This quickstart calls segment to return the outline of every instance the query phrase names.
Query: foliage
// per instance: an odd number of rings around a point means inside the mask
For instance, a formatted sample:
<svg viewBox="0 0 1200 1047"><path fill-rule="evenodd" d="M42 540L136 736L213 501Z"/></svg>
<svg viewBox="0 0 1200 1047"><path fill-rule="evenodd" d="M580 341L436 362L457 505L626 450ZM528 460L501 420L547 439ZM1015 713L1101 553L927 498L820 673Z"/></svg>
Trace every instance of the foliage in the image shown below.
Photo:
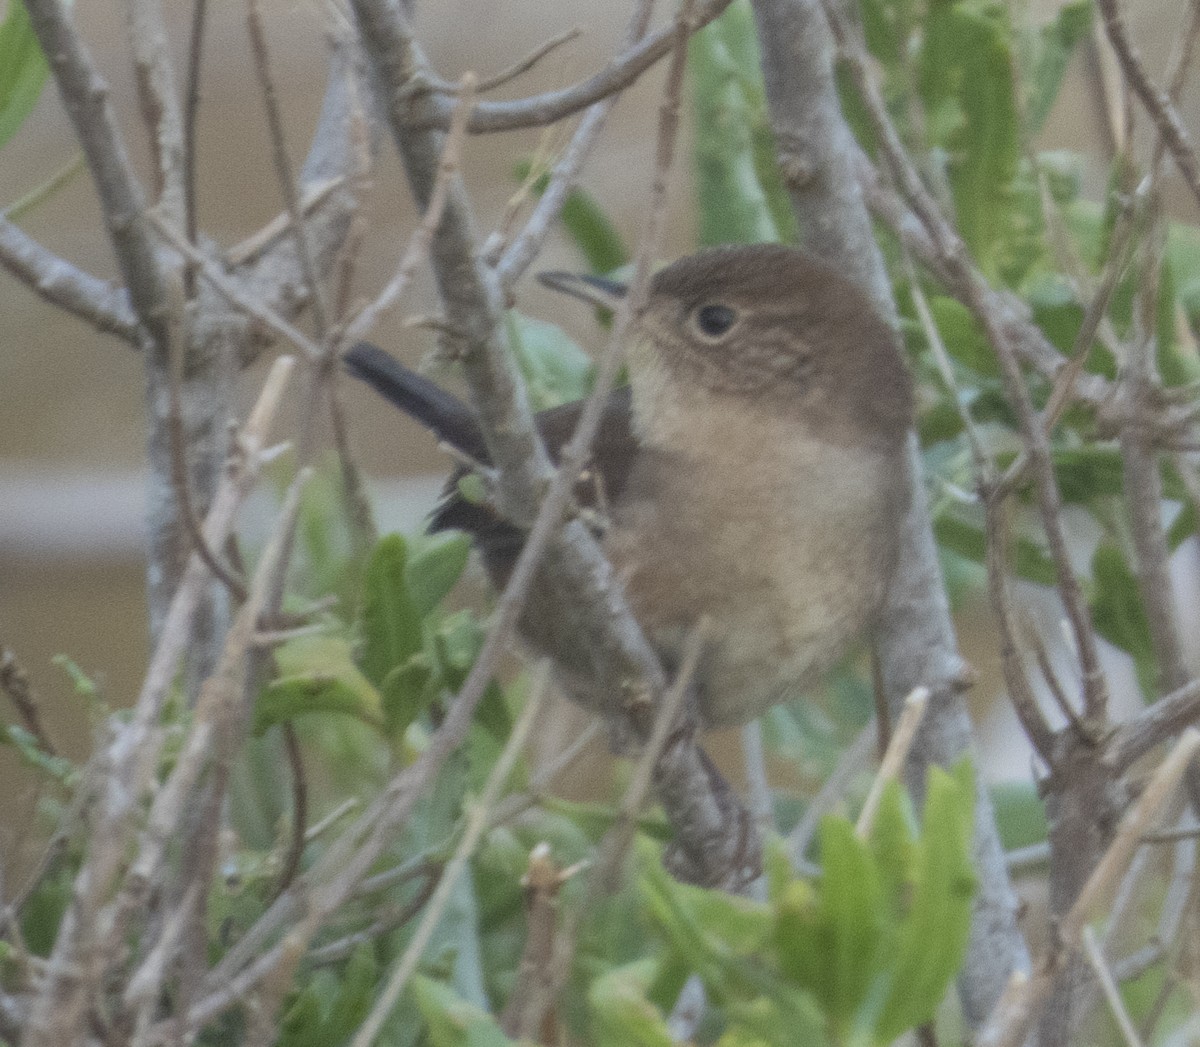
<svg viewBox="0 0 1200 1047"><path fill-rule="evenodd" d="M970 916L974 774L967 765L930 774L919 828L899 786L886 788L871 838L861 841L845 817L826 817L819 832L817 878L796 877L777 843L770 857L767 900L754 901L678 884L662 870L663 821L651 813L638 824L636 862L618 894L585 910L582 877L567 878L557 900L562 911L579 913L578 948L564 977L560 1019L573 1043L658 1046L673 1043L666 1018L689 975L703 981L712 1008L701 1040L729 1047L794 1044L883 1045L935 1017L962 962ZM990 0L864 0L863 23L893 117L989 279L1021 301L1054 347L1072 353L1086 309L1063 251L1091 278L1100 272L1129 186L1115 167L1103 201L1082 198L1077 158L1034 149L1072 55L1092 23L1090 3L1068 2L1041 28L1017 26L1009 6ZM422 754L482 647L488 612L456 590L469 568L464 535L387 534L364 552L349 537L337 478L326 468L309 488L299 534L302 563L289 598L298 609L331 594L337 602L279 646L252 712L259 763L248 773L265 795L281 727L298 734L313 788L311 822L370 800L381 781ZM523 878L533 846L545 841L560 868L587 861L617 816L613 798L600 789L589 804L528 794L491 826L449 902L417 976L386 1027L387 1043L448 1047L509 1043L499 1016L519 981L528 920ZM413 921L463 833L467 812L495 764L527 692L520 676L490 683L467 742L448 762L380 867L388 882L353 899L316 941L322 959L302 962L284 1004L279 1047L343 1043L361 1021L413 934ZM963 409L998 471L1011 469L1023 450L990 344L967 308L907 266L900 245L884 239L919 397L919 424L940 552L958 571L962 600L980 586L987 539ZM791 240L798 235L775 164L750 8L740 0L693 39L689 55L698 244ZM1135 574L1121 455L1095 408L1073 406L1051 433L1052 465L1072 517L1083 521L1085 592L1101 637L1131 658L1147 700L1155 695L1156 658ZM245 790L235 805L240 834L207 903L209 958L218 959L271 904L297 828L278 814L279 800ZM871 687L857 663L845 664L820 702L770 712L763 733L771 750L814 780L829 772L839 749L869 714ZM1200 377L1191 328L1200 314L1200 230L1174 225L1167 233L1166 267L1154 311L1157 362L1167 388L1187 391ZM513 309L507 315L508 342L538 410L585 395L594 377L589 356L558 327ZM0 145L32 108L46 71L21 4L13 0L0 31ZM24 901L20 927L30 953L47 956L67 908L79 856L69 844L56 853ZM630 260L615 223L586 191L575 189L562 216L564 231L592 272L613 273ZM1009 520L1008 571L1026 584L1051 587L1058 577L1024 480ZM46 752L28 731L9 725L0 735L46 782L45 819L61 826L69 819L60 795L78 786L80 767ZM1046 839L1045 812L1033 786L1005 785L994 793L1003 843L1013 849ZM1196 521L1182 477L1166 464L1161 474L1172 550L1196 533ZM1138 272L1120 280L1110 314L1119 337L1133 330ZM1084 360L1084 373L1113 377L1118 361L1099 347ZM780 794L774 814L785 825L801 816L806 798ZM876 148L849 87L844 106L865 149ZM299 842L301 870L324 845L325 824ZM232 1042L241 1015L205 1032L208 1043ZM181 735L191 714L179 704L170 708L165 730ZM518 175L536 195L545 188L546 174L524 164ZM520 795L534 772L520 760L508 788ZM946 347L951 385L934 362L932 334ZM1048 383L1029 378L1039 408L1048 401ZM927 300L934 331L922 324L919 295ZM461 485L482 499L483 483L470 476Z"/></svg>
<svg viewBox="0 0 1200 1047"><path fill-rule="evenodd" d="M10 0L4 20L0 25L0 148L8 141L24 122L39 98L48 73L48 65L33 32L23 0Z"/></svg>

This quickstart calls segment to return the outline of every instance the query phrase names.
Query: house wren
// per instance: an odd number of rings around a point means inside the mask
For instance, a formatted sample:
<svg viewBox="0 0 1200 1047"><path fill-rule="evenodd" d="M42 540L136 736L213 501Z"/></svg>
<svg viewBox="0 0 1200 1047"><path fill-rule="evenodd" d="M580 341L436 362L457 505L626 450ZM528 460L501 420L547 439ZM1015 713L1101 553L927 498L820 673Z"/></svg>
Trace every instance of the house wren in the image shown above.
<svg viewBox="0 0 1200 1047"><path fill-rule="evenodd" d="M653 276L645 309L635 317L627 344L629 387L611 392L576 500L595 511L602 546L622 580L630 606L668 671L677 665L686 636L703 615L712 625L693 683L700 715L708 726L741 724L810 687L876 620L894 564L907 495L906 436L912 413L911 381L894 333L855 284L809 254L776 244L710 249L676 261ZM360 342L345 355L348 369L449 443L482 463L489 460L475 416L467 405L373 346ZM593 708L611 708L588 675L587 655L561 602L536 582L520 628L525 639L550 656L572 697ZM461 528L474 536L494 583L503 585L523 544L523 534L488 506L466 501L452 482L431 521L434 529ZM625 287L603 278L553 273L540 277L547 285L609 308L617 306ZM538 414L537 424L550 456L555 459L573 432L583 404L577 401Z"/></svg>

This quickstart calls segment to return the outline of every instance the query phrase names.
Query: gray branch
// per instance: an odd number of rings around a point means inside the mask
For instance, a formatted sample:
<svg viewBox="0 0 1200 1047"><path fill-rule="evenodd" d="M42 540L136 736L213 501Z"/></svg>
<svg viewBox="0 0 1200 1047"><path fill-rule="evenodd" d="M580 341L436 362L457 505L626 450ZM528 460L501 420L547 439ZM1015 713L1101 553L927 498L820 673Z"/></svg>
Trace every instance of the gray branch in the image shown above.
<svg viewBox="0 0 1200 1047"><path fill-rule="evenodd" d="M446 205L431 247L431 258L456 358L460 358L491 457L498 470L497 502L507 518L528 527L553 473L533 426L525 391L510 357L503 325L503 297L498 274L477 257L473 215L459 175L451 177ZM590 658L592 676L609 684L610 715L620 716L630 692L661 696L665 675L627 605L611 568L582 523L570 522L547 543L537 595L541 615L561 621L564 629ZM728 786L697 747L690 731L674 736L656 770L656 785L676 832L677 855L688 876L714 885L737 886L745 881L743 866L756 849L739 829L748 822ZM381 0L353 0L362 36L377 73L390 128L419 208L425 208L435 183L442 148L441 133L432 129L415 129L411 118L412 84L424 75L425 63L403 12Z"/></svg>
<svg viewBox="0 0 1200 1047"><path fill-rule="evenodd" d="M547 125L570 116L609 96L619 93L669 52L674 32L673 26L666 25L614 59L606 68L588 79L570 87L528 98L504 102L478 102L466 127L469 133L486 133ZM432 76L424 70L409 84L403 122L413 129L448 129L455 99L436 90ZM706 0L696 5L690 20L694 29L702 28L721 14L732 0Z"/></svg>
<svg viewBox="0 0 1200 1047"><path fill-rule="evenodd" d="M834 46L819 0L755 0L754 5L769 108L783 175L806 245L854 276L871 293L882 315L896 325L897 316L882 258L874 240L856 172L858 150L842 117L832 70ZM972 750L971 725L962 695L970 673L959 655L937 559L920 470L916 436L910 437L911 503L903 526L898 571L892 584L877 643L888 707L896 717L906 696L919 684L931 689L932 702L909 760L908 783L919 791L929 764L949 765ZM966 965L959 985L967 1020L973 1027L986 1017L1014 969L1028 969L1029 955L1016 923L1016 906L986 789L980 788L976 814L975 861L980 880Z"/></svg>
<svg viewBox="0 0 1200 1047"><path fill-rule="evenodd" d="M125 291L80 269L55 254L28 235L14 223L0 215L0 265L44 300L82 319L103 333L112 334L136 345L139 339L139 323Z"/></svg>

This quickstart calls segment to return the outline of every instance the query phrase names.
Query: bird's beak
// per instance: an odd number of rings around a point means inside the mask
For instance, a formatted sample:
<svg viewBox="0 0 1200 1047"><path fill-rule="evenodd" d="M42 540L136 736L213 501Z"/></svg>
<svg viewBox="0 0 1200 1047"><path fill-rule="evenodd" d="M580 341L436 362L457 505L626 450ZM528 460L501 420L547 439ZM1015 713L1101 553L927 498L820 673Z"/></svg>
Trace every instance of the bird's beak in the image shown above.
<svg viewBox="0 0 1200 1047"><path fill-rule="evenodd" d="M627 286L617 281L597 276L556 271L538 273L537 278L543 285L600 307L615 311L627 293Z"/></svg>

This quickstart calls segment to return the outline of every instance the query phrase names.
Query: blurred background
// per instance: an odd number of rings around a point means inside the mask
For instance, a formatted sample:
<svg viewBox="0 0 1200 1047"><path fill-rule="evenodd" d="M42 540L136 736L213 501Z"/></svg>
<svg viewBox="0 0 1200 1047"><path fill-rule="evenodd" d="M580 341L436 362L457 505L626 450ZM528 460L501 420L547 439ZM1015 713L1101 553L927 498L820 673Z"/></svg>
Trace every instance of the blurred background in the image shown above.
<svg viewBox="0 0 1200 1047"><path fill-rule="evenodd" d="M137 694L147 655L142 554L144 429L140 362L129 348L46 305L7 275L0 275L0 643L14 651L42 702L53 735L72 758L88 752L90 726L67 674L53 659L65 654L99 684L111 705L125 705ZM269 156L264 114L250 64L243 5L213 4L204 63L198 146L200 219L203 231L226 248L276 216L284 207ZM579 25L584 33L497 94L512 98L576 80L601 67L621 34L627 5L535 0L446 0L417 6L421 40L442 77L453 79L469 68L485 76L504 68L553 35ZM354 446L373 487L381 530L414 528L435 497L448 463L429 438L362 390L345 383ZM610 119L604 143L584 170L582 182L634 244L648 193L653 130L662 72L658 68L627 92ZM262 3L293 157L302 158L325 87L321 4L289 1ZM965 604L957 617L965 654L980 673L972 698L989 776L1028 779L1029 755L1003 701L988 612L983 598ZM1099 197L1110 147L1097 82L1104 61L1094 50L1074 58L1068 81L1038 146L1085 154L1085 186ZM99 276L115 273L88 176L80 171L61 191L20 220L23 228L58 253ZM5 206L73 162L78 151L52 81L31 118L0 155L0 206ZM384 145L364 208L370 228L357 286L366 295L389 277L415 221L392 148ZM463 170L476 208L481 241L499 221L516 186L515 164L546 144L541 131L475 137L467 141ZM76 15L110 86L127 141L148 181L149 171L125 45L125 9L113 0L76 4ZM1135 0L1127 5L1131 27L1151 70L1162 69L1181 20L1178 0ZM437 308L422 277L374 337L413 366L434 346L430 332L404 324L407 317ZM0 746L0 850L25 833L33 816L17 755ZM559 322L590 350L601 342L590 316L525 279L518 291L522 311ZM695 243L685 142L676 169L667 256L689 252ZM1056 601L1025 587L1029 610L1045 634L1058 634ZM1196 224L1195 207L1168 165L1167 198L1174 219ZM538 267L559 268L581 264L568 244L552 240ZM1200 591L1190 542L1177 560L1181 594ZM1200 136L1200 85L1192 84L1180 107L1194 135ZM179 69L190 4L170 7ZM1041 3L1015 15L1040 21L1056 9ZM244 392L257 390L265 366L244 375ZM1112 672L1131 678L1121 656L1109 651Z"/></svg>

